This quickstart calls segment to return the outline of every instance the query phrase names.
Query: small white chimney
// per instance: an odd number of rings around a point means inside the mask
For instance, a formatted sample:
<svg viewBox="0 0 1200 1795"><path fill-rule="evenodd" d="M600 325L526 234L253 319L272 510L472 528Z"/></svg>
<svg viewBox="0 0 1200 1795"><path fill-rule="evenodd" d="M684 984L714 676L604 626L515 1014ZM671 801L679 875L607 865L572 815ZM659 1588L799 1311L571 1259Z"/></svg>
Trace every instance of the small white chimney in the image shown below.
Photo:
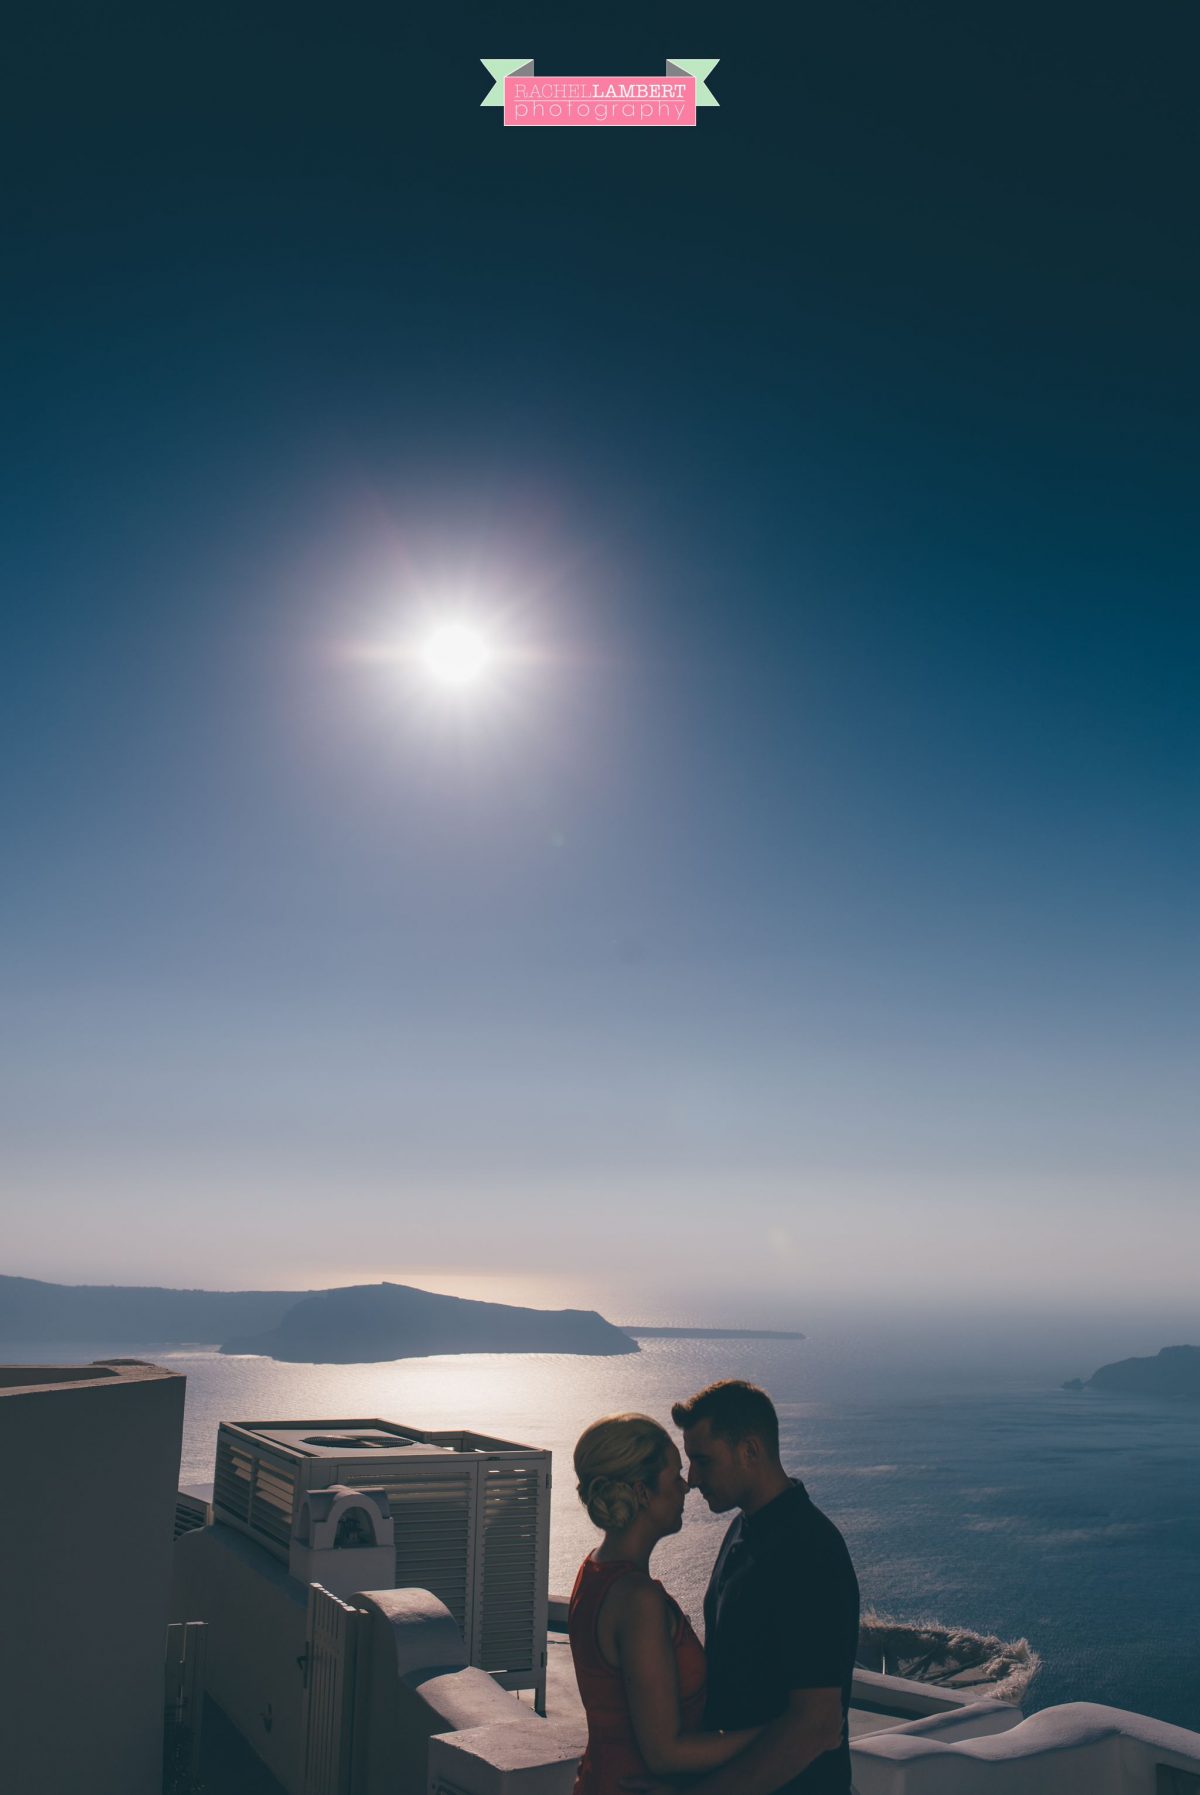
<svg viewBox="0 0 1200 1795"><path fill-rule="evenodd" d="M300 1501L289 1547L289 1573L305 1585L316 1582L341 1599L360 1591L393 1587L395 1580L394 1526L386 1494L381 1490L361 1490L340 1483L307 1492Z"/></svg>

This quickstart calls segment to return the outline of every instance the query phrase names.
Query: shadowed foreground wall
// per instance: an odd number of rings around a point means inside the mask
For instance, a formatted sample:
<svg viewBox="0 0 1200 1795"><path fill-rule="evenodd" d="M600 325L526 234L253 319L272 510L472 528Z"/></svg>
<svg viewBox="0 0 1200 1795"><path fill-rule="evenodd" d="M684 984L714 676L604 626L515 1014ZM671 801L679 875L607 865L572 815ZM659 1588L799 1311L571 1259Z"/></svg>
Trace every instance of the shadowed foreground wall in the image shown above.
<svg viewBox="0 0 1200 1795"><path fill-rule="evenodd" d="M184 1378L149 1365L114 1365L110 1367L0 1367L0 1577L5 1619L0 1635L0 1733L3 1737L2 1785L16 1795L157 1795L161 1787L165 1636L184 1401Z"/></svg>

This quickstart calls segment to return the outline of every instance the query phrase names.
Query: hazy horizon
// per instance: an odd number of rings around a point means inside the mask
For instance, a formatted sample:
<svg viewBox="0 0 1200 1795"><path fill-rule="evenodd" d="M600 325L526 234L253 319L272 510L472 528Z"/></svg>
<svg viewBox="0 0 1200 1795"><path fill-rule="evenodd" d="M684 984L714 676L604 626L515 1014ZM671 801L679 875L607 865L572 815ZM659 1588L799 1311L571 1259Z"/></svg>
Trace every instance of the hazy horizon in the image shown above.
<svg viewBox="0 0 1200 1795"><path fill-rule="evenodd" d="M1089 1374L1100 1365L1122 1357L1152 1355L1168 1344L1200 1343L1200 1312L1193 1292L1176 1303L1126 1300L1115 1305L972 1302L951 1288L938 1303L920 1303L894 1290L889 1300L870 1299L852 1291L839 1296L828 1291L773 1299L720 1286L684 1291L676 1287L647 1285L634 1295L627 1286L584 1278L525 1278L447 1270L394 1268L374 1275L364 1272L330 1282L275 1283L166 1281L156 1287L183 1289L319 1289L385 1281L458 1297L546 1309L594 1309L618 1325L755 1328L801 1331L810 1354L871 1361L874 1376L882 1362L894 1359L896 1373L957 1362L960 1375L969 1382L989 1373L1001 1379L1034 1371L1054 1378ZM128 1285L131 1280L87 1278L78 1283ZM27 1277L4 1264L0 1272Z"/></svg>

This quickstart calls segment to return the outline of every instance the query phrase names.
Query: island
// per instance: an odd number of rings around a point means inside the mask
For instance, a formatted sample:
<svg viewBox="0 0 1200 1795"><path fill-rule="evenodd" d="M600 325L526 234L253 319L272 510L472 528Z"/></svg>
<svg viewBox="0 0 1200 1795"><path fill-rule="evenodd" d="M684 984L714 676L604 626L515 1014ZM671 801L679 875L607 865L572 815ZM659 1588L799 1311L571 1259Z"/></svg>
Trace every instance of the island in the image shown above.
<svg viewBox="0 0 1200 1795"><path fill-rule="evenodd" d="M1200 1398L1200 1346L1177 1345L1163 1348L1154 1357L1133 1357L1102 1366L1087 1380L1069 1379L1062 1387L1071 1390L1093 1389L1108 1392Z"/></svg>
<svg viewBox="0 0 1200 1795"><path fill-rule="evenodd" d="M353 1363L445 1354L482 1353L563 1353L608 1356L639 1352L637 1341L594 1311L532 1309L435 1294L417 1288L387 1283L346 1287L310 1294L290 1307L275 1326L266 1331L228 1340L220 1349L225 1354L260 1354L280 1361L310 1363Z"/></svg>
<svg viewBox="0 0 1200 1795"><path fill-rule="evenodd" d="M545 1310L453 1297L391 1282L326 1289L223 1291L111 1285L66 1285L0 1274L0 1348L7 1341L27 1350L84 1346L92 1357L114 1352L191 1346L300 1363L354 1363L461 1353L558 1353L607 1356L639 1352L641 1340L672 1339L745 1340L804 1340L803 1333L769 1329L613 1323L592 1309Z"/></svg>

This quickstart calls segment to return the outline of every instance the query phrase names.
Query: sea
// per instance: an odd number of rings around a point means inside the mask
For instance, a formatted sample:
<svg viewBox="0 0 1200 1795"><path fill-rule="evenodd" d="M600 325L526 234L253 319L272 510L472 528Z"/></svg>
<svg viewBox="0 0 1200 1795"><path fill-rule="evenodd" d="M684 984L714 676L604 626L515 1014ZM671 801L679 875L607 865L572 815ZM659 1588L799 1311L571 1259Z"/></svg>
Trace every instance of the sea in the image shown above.
<svg viewBox="0 0 1200 1795"><path fill-rule="evenodd" d="M181 1482L211 1482L218 1421L381 1417L420 1428L467 1428L553 1450L550 1588L568 1593L579 1562L597 1538L577 1499L571 1465L574 1440L601 1414L638 1409L669 1422L670 1403L720 1377L746 1377L767 1387L780 1409L783 1461L842 1530L857 1567L864 1605L901 1620L934 1622L1030 1642L1043 1661L1025 1709L1076 1700L1113 1704L1200 1731L1200 1403L1065 1390L1039 1369L967 1371L950 1341L940 1359L854 1348L852 1341L666 1338L645 1340L638 1354L608 1358L555 1355L462 1355L359 1365L293 1365L199 1348L122 1346L124 1355L151 1357L188 1378ZM713 1515L693 1493L681 1532L658 1547L653 1569L698 1624L708 1572L729 1518ZM73 1361L116 1354L111 1344L56 1350ZM3 1349L9 1359L37 1360L50 1348Z"/></svg>

